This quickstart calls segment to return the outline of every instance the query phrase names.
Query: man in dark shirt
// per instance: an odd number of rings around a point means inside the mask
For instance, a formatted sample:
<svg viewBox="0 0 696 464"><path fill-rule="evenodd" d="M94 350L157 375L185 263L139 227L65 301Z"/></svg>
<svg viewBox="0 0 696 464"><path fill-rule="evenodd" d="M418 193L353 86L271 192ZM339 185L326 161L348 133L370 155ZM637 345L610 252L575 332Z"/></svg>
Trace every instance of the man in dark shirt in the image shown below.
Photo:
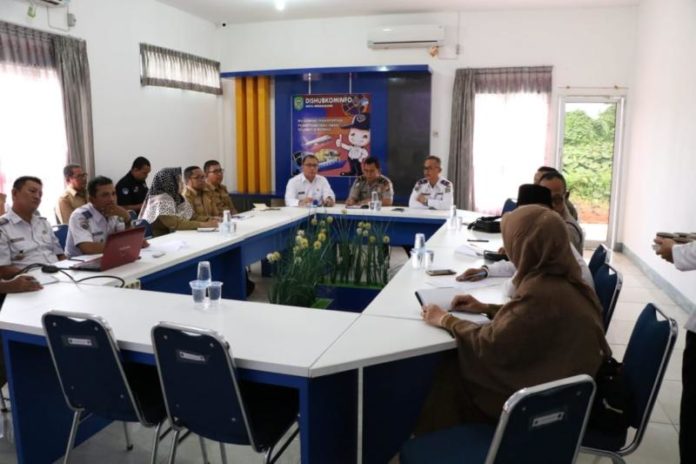
<svg viewBox="0 0 696 464"><path fill-rule="evenodd" d="M141 156L136 158L133 163L130 172L120 179L116 185L117 203L120 206L128 210L133 210L138 214L148 192L148 188L145 181L151 170L150 162L146 158Z"/></svg>

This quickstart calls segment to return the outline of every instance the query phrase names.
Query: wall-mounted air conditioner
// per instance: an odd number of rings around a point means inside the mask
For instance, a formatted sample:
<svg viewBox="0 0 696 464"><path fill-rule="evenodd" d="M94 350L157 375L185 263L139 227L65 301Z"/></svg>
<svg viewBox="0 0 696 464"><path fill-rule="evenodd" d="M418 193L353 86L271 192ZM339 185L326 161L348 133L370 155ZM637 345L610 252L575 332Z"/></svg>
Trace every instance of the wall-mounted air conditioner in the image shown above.
<svg viewBox="0 0 696 464"><path fill-rule="evenodd" d="M428 48L434 46L443 46L445 37L445 28L441 25L400 25L398 26L384 26L371 29L368 33L368 47L375 49L404 48Z"/></svg>
<svg viewBox="0 0 696 464"><path fill-rule="evenodd" d="M32 0L32 3L38 5L38 6L57 7L61 7L66 6L69 2L69 0Z"/></svg>

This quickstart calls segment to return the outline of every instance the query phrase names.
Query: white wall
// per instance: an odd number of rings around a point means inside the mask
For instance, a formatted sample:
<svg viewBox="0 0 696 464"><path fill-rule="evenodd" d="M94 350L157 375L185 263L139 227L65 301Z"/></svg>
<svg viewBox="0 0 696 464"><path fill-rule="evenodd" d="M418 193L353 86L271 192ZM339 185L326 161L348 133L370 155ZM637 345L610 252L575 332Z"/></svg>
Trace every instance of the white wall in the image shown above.
<svg viewBox="0 0 696 464"><path fill-rule="evenodd" d="M629 149L627 158L628 172L624 197L623 240L628 249L671 284L696 307L696 273L680 273L669 264L657 258L650 246L656 231L696 231L696 131L693 126L696 119L696 4L693 0L644 0L639 10L637 58Z"/></svg>
<svg viewBox="0 0 696 464"><path fill-rule="evenodd" d="M453 46L457 43L458 13L444 13L374 16L267 22L229 26L218 33L222 71L236 71L293 68L403 64L429 64L433 71L431 130L431 152L446 159L448 154L452 87L456 68L468 67L554 65L554 86L627 86L631 82L634 52L636 7L615 8L461 12L460 20L461 54L456 57ZM422 23L444 24L447 30L447 46L441 53L441 59L432 59L424 49L393 50L371 50L367 48L367 31L373 26ZM226 156L234 156L226 150Z"/></svg>
<svg viewBox="0 0 696 464"><path fill-rule="evenodd" d="M216 59L215 28L213 24L152 0L71 0L71 11L77 16L77 25L69 34L86 40L90 64L95 148L96 173L117 179L127 172L134 157L140 155L148 157L156 169L166 166L189 165L221 156L220 128L221 98L209 94L171 89L140 86L139 42L144 42ZM26 16L28 2L17 0L1 0L0 5L0 20L61 33L48 27L45 7L39 7L37 17L32 20ZM51 10L51 24L65 26L65 9Z"/></svg>

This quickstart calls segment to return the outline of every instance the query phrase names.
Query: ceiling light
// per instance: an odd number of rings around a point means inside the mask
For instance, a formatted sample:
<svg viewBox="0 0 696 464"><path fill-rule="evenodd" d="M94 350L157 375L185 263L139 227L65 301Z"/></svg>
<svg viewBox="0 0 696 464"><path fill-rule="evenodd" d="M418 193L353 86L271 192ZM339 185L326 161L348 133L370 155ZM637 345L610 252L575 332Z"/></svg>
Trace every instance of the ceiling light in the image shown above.
<svg viewBox="0 0 696 464"><path fill-rule="evenodd" d="M283 11L285 8L285 0L276 0L274 1L275 5L275 8L279 11Z"/></svg>

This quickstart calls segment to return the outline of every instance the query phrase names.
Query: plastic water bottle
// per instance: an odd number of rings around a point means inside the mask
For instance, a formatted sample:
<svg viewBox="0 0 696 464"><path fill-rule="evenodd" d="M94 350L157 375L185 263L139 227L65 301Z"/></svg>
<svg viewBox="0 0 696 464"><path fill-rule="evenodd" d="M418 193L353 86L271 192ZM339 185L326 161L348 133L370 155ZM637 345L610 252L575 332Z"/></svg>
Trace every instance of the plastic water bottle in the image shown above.
<svg viewBox="0 0 696 464"><path fill-rule="evenodd" d="M457 230L458 226L458 222L457 211L456 205L452 205L450 209L450 212L448 220L448 228L451 230Z"/></svg>
<svg viewBox="0 0 696 464"><path fill-rule="evenodd" d="M411 251L411 259L413 268L418 269L422 268L426 249L425 244L425 235L422 233L417 233L415 236L413 249Z"/></svg>
<svg viewBox="0 0 696 464"><path fill-rule="evenodd" d="M371 192L370 210L377 211L381 210L381 201L379 195L379 193L375 191Z"/></svg>
<svg viewBox="0 0 696 464"><path fill-rule="evenodd" d="M223 215L222 222L220 226L220 231L224 236L228 236L232 235L232 227L233 227L230 210L224 210Z"/></svg>

